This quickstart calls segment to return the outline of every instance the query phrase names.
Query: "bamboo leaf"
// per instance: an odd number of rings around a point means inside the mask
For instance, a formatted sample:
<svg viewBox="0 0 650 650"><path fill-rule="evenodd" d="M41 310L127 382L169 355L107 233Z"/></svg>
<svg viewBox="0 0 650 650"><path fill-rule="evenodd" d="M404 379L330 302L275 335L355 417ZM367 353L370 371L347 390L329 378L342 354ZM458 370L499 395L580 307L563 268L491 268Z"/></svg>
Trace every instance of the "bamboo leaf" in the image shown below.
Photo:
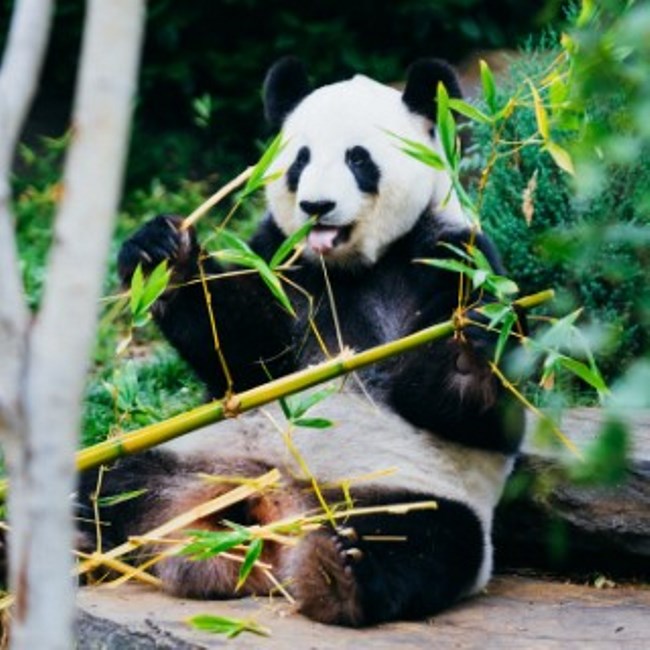
<svg viewBox="0 0 650 650"><path fill-rule="evenodd" d="M240 568L237 585L236 584L235 591L239 591L249 576L255 564L261 555L263 548L263 540L260 538L255 538L250 544L248 548L243 562Z"/></svg>
<svg viewBox="0 0 650 650"><path fill-rule="evenodd" d="M333 421L323 418L300 418L293 421L293 423L297 426L306 428L323 429L329 428L333 426Z"/></svg>
<svg viewBox="0 0 650 650"><path fill-rule="evenodd" d="M292 417L289 405L286 397L281 397L278 401L280 405L284 415L286 419L290 421Z"/></svg>
<svg viewBox="0 0 650 650"><path fill-rule="evenodd" d="M149 310L153 304L167 288L171 275L171 271L167 269L167 263L164 259L155 268L146 279L139 263L131 279L130 296L130 308L132 319L132 323L134 327L141 327L148 323L150 318Z"/></svg>
<svg viewBox="0 0 650 650"><path fill-rule="evenodd" d="M141 264L138 264L131 279L130 290L130 310L132 315L139 313L139 306L142 298L144 286L144 278Z"/></svg>
<svg viewBox="0 0 650 650"><path fill-rule="evenodd" d="M273 174L271 177L266 177L266 173L273 162L284 146L282 137L282 133L278 133L271 143L267 148L254 168L244 188L239 194L238 198L240 201L246 198L268 182L277 177L278 173Z"/></svg>
<svg viewBox="0 0 650 650"><path fill-rule="evenodd" d="M490 274L494 274L493 268L491 264L485 255L482 250L475 246L470 247L470 254L477 268L489 272Z"/></svg>
<svg viewBox="0 0 650 650"><path fill-rule="evenodd" d="M192 540L178 552L179 554L189 556L195 560L205 560L250 541L251 537L251 533L246 529L240 530L218 531L194 530L188 530L187 533L192 536Z"/></svg>
<svg viewBox="0 0 650 650"><path fill-rule="evenodd" d="M544 147L546 151L550 154L556 164L564 171L573 176L575 175L575 170L572 159L568 151L555 142L547 141Z"/></svg>
<svg viewBox="0 0 650 650"><path fill-rule="evenodd" d="M533 98L534 108L538 130L544 141L547 142L550 140L550 132L547 112L541 100L541 98L537 89L531 81L528 82Z"/></svg>
<svg viewBox="0 0 650 650"><path fill-rule="evenodd" d="M472 275L472 283L473 289L477 289L486 283L489 277L489 272L483 269L476 269Z"/></svg>
<svg viewBox="0 0 650 650"><path fill-rule="evenodd" d="M252 620L240 619L217 616L203 614L192 617L186 620L190 626L198 630L211 633L224 635L228 638L234 638L243 632L249 632L261 636L269 636L269 631Z"/></svg>
<svg viewBox="0 0 650 650"><path fill-rule="evenodd" d="M386 131L387 134L401 142L404 146L399 149L404 153L424 164L438 170L444 170L446 167L443 158L435 151L422 143L404 138L390 131Z"/></svg>
<svg viewBox="0 0 650 650"><path fill-rule="evenodd" d="M443 242L438 242L438 246L444 247L453 252L458 256L466 260L471 263L475 260L469 252L447 242L441 241Z"/></svg>
<svg viewBox="0 0 650 650"><path fill-rule="evenodd" d="M511 305L504 305L500 303L487 303L481 306L481 313L491 320L488 324L488 328L492 329L501 322L504 318L511 310Z"/></svg>
<svg viewBox="0 0 650 650"><path fill-rule="evenodd" d="M457 158L456 141L456 128L455 121L449 107L449 97L445 86L440 82L437 89L437 119L436 124L439 136L447 161L452 168L456 167Z"/></svg>
<svg viewBox="0 0 650 650"><path fill-rule="evenodd" d="M503 321L495 349L494 359L494 363L498 365L506 346L508 340L512 331L513 327L517 320L517 316L513 311L509 310Z"/></svg>
<svg viewBox="0 0 650 650"><path fill-rule="evenodd" d="M331 385L318 390L306 393L302 393L286 398L286 404L290 415L289 420L294 421L303 416L314 406L327 398L338 390L336 386Z"/></svg>
<svg viewBox="0 0 650 650"><path fill-rule="evenodd" d="M171 270L168 269L167 261L163 260L158 264L145 281L142 296L142 308L148 310L158 298L167 288L171 275Z"/></svg>
<svg viewBox="0 0 650 650"><path fill-rule="evenodd" d="M491 113L494 115L498 110L496 99L496 89L493 74L488 64L485 60L481 59L479 63L481 80L483 93L483 97Z"/></svg>
<svg viewBox="0 0 650 650"><path fill-rule="evenodd" d="M309 220L295 232L287 238L284 241L276 251L271 259L269 263L269 267L274 270L284 262L287 257L292 253L295 248L308 234L315 223L314 218Z"/></svg>
<svg viewBox="0 0 650 650"><path fill-rule="evenodd" d="M600 392L606 392L608 388L602 376L596 367L591 368L581 361L563 355L558 357L558 364L571 372L588 384Z"/></svg>
<svg viewBox="0 0 650 650"><path fill-rule="evenodd" d="M295 312L286 293L283 288L279 279L267 265L263 261L257 268L258 273L276 299L290 315L295 316Z"/></svg>
<svg viewBox="0 0 650 650"><path fill-rule="evenodd" d="M267 286L273 295L289 314L295 317L295 312L284 289L279 279L263 258L258 255L252 250L248 244L232 233L225 231L221 232L221 240L231 247L220 250L213 254L218 258L229 263L256 270L262 280Z"/></svg>
<svg viewBox="0 0 650 650"><path fill-rule="evenodd" d="M449 107L455 111L474 121L485 124L491 124L494 119L487 115L474 106L463 100L453 98L449 98Z"/></svg>
<svg viewBox="0 0 650 650"><path fill-rule="evenodd" d="M101 507L110 507L132 500L148 492L148 489L139 489L141 490L136 490L113 495L104 496L97 498L97 504Z"/></svg>
<svg viewBox="0 0 650 650"><path fill-rule="evenodd" d="M517 284L507 277L496 275L489 275L486 281L486 288L493 294L502 299L508 296L515 294L519 292L519 288Z"/></svg>
<svg viewBox="0 0 650 650"><path fill-rule="evenodd" d="M253 257L257 257L248 244L242 239L233 233L227 230L222 230L219 234L219 247L225 250L230 249L250 255Z"/></svg>
<svg viewBox="0 0 650 650"><path fill-rule="evenodd" d="M471 278L477 270L458 260L446 259L431 259L423 259L417 260L417 262L445 270L465 274Z"/></svg>

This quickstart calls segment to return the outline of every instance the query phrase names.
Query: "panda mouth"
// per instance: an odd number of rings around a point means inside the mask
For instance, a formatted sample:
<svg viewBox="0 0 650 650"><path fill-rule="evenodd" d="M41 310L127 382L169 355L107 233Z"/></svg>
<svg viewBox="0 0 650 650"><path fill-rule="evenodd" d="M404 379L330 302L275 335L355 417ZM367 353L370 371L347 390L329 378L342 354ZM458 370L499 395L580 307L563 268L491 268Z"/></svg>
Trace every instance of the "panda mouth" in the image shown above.
<svg viewBox="0 0 650 650"><path fill-rule="evenodd" d="M329 254L336 248L350 240L353 225L339 226L317 224L312 227L307 238L307 243L314 253L325 255Z"/></svg>

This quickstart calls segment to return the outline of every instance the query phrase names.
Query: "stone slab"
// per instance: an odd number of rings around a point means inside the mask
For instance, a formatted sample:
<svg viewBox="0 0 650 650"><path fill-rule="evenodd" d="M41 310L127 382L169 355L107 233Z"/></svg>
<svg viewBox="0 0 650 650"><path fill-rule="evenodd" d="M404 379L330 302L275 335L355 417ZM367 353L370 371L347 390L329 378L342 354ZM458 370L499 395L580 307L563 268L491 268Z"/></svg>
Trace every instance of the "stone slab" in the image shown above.
<svg viewBox="0 0 650 650"><path fill-rule="evenodd" d="M425 622L400 622L360 630L326 626L311 621L291 611L286 603L261 598L226 601L191 601L172 598L145 586L130 584L114 589L103 587L87 587L80 590L78 599L80 610L78 645L79 650L142 650L151 648L193 650L227 647L243 649L285 650L289 649L342 650L363 648L402 650L421 648L443 648L493 650L615 649L638 650L647 648L650 635L650 588L623 586L607 589L515 576L506 576L493 579L487 592ZM270 630L271 635L265 638L245 633L233 640L190 629L183 620L199 613L253 619Z"/></svg>

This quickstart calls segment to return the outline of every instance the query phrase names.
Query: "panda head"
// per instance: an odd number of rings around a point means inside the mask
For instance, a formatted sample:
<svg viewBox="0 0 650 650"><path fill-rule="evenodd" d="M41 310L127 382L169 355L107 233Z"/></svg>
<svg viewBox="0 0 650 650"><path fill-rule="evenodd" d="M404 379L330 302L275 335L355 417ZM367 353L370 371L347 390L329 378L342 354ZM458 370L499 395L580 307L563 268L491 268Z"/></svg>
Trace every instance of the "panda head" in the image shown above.
<svg viewBox="0 0 650 650"><path fill-rule="evenodd" d="M311 218L317 219L308 238L305 256L312 259L322 255L328 264L353 266L374 264L390 244L411 230L424 212L433 210L444 226L465 225L465 218L450 185L449 175L425 165L402 152L398 141L391 133L439 150L434 128L435 100L438 82L443 82L451 96L461 96L456 75L446 63L435 60L423 60L411 65L403 93L358 74L348 80L311 90L304 67L296 58L284 58L268 71L264 86L265 113L271 125L282 129L285 146L275 161L273 170L282 174L267 186L267 200L273 218L285 235L290 235Z"/></svg>

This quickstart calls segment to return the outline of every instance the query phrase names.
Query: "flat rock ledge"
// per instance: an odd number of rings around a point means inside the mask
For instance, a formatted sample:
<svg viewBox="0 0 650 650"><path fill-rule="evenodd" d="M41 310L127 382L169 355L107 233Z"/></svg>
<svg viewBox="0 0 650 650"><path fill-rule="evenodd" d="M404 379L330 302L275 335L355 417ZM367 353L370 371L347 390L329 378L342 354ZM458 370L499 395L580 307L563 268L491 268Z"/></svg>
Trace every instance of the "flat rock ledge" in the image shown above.
<svg viewBox="0 0 650 650"><path fill-rule="evenodd" d="M527 568L554 572L554 578L500 575L491 582L486 593L462 603L451 610L424 622L401 622L360 630L323 626L294 613L284 601L264 598L223 601L194 601L172 598L145 586L130 584L117 588L87 587L79 591L78 648L82 650L194 650L225 647L277 650L296 649L418 648L543 649L648 649L650 632L650 412L641 412L630 416L634 446L631 466L624 480L616 486L580 488L557 478L558 458L527 443L519 467L529 475L550 487L542 493L528 493L500 506L495 523L495 545L499 571ZM268 639L245 633L233 640L190 629L185 620L198 614L252 619L272 632ZM561 426L580 447L586 445L597 436L602 416L595 408L568 411ZM572 583L558 579L558 575L572 576ZM587 586L596 583L607 588ZM633 584L624 584L631 577Z"/></svg>
<svg viewBox="0 0 650 650"><path fill-rule="evenodd" d="M650 589L625 586L606 589L521 577L495 577L486 593L467 601L444 613L424 622L400 622L359 630L322 625L290 612L287 605L265 599L247 599L228 601L194 601L175 599L147 587L133 584L114 589L104 587L84 588L79 593L78 649L83 650L193 650L227 647L242 649L285 650L289 648L323 650L370 648L377 650L422 648L560 650L588 648L592 650L621 648L626 650L647 649L650 632ZM271 630L267 639L245 632L234 640L190 629L184 620L198 613L252 619Z"/></svg>

